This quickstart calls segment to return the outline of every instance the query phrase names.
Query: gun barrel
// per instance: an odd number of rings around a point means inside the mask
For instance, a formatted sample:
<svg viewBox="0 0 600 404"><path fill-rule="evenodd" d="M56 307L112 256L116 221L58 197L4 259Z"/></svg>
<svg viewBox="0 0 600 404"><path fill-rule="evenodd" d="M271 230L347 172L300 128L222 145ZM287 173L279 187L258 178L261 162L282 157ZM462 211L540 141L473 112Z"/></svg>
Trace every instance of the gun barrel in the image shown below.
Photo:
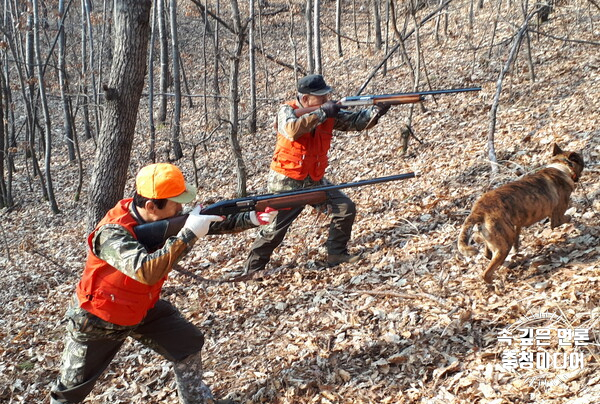
<svg viewBox="0 0 600 404"><path fill-rule="evenodd" d="M399 180L413 178L418 175L414 172L410 172L408 173L400 174L377 178L346 183L318 186L280 193L270 194L253 197L256 202L272 198L275 196L296 196L311 193L318 191L329 191L350 188L359 187L367 185L380 183Z"/></svg>

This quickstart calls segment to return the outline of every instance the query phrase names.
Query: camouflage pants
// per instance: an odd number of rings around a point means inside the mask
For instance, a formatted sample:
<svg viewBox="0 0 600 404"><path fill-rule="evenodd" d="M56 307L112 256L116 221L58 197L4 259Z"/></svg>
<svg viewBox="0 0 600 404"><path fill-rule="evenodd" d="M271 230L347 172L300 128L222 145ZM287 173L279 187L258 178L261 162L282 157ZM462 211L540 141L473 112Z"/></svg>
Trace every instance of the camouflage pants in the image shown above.
<svg viewBox="0 0 600 404"><path fill-rule="evenodd" d="M301 213L304 207L287 210L280 210L274 221L270 225L262 227L257 238L252 246L251 251L245 265L246 272L252 272L264 269L270 259L273 252L282 242L289 228L293 222ZM332 218L329 229L329 233L326 245L328 254L335 255L347 253L347 244L351 237L352 228L356 215L356 205L340 190L327 191L327 205ZM331 184L326 178L316 182L309 177L302 181L296 180L271 170L269 174L268 185L268 190L273 193Z"/></svg>
<svg viewBox="0 0 600 404"><path fill-rule="evenodd" d="M96 381L108 366L127 338L131 337L157 352L173 363L179 396L181 404L203 404L213 399L209 389L202 381L202 363L200 353L204 340L202 333L194 325L183 318L175 307L163 300L159 300L154 308L150 310L140 324L133 326L122 326L107 322L80 308L75 297L66 313L67 329L59 379L51 391L52 403L77 403L82 401L91 391Z"/></svg>

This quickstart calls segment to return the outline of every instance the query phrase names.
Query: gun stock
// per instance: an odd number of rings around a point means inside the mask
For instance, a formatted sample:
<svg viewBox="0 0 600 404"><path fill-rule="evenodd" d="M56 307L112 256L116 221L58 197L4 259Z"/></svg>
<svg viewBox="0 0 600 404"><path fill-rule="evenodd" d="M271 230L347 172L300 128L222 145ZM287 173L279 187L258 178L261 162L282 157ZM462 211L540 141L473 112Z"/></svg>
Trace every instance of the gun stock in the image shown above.
<svg viewBox="0 0 600 404"><path fill-rule="evenodd" d="M324 203L327 199L327 191L357 187L373 184L413 178L418 175L413 172L335 185L327 185L273 194L269 194L222 201L207 206L201 210L201 214L220 215L224 216L251 211L263 211L268 207L279 210ZM134 227L134 232L138 241L151 251L160 248L168 238L176 235L184 226L188 215L180 215L172 218L139 225Z"/></svg>

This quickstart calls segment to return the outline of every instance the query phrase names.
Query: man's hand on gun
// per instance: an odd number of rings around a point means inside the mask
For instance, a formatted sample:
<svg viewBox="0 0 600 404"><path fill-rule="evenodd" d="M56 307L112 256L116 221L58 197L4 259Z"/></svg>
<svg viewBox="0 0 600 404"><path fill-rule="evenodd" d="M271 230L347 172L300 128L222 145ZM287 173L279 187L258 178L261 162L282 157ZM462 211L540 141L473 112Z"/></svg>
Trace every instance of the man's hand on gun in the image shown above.
<svg viewBox="0 0 600 404"><path fill-rule="evenodd" d="M377 118L378 117L380 117L386 114L389 110L391 106L391 104L383 102L378 102L380 103L375 104L375 109Z"/></svg>
<svg viewBox="0 0 600 404"><path fill-rule="evenodd" d="M266 207L264 212L260 212L252 211L250 214L250 218L253 224L257 226L262 225L267 225L273 222L278 214L278 210L276 210L270 207Z"/></svg>
<svg viewBox="0 0 600 404"><path fill-rule="evenodd" d="M223 221L225 217L217 215L204 215L200 213L201 209L201 206L196 206L189 214L187 219L183 227L190 229L198 238L206 236L208 233L210 225L213 222Z"/></svg>
<svg viewBox="0 0 600 404"><path fill-rule="evenodd" d="M341 108L341 105L334 101L330 100L321 105L321 108L327 117L328 118L336 118Z"/></svg>

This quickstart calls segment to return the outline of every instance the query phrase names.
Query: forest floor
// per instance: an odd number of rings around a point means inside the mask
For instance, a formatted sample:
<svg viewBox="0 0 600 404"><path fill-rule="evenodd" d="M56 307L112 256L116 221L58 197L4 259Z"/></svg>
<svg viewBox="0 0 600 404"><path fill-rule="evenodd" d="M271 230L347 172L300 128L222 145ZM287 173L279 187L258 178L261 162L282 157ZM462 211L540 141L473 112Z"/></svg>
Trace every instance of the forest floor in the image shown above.
<svg viewBox="0 0 600 404"><path fill-rule="evenodd" d="M487 150L490 111L507 48L498 49L495 57L466 52L461 28L452 26L443 44L423 41L429 74L436 88L483 86L482 92L442 96L415 107L412 125L415 134L405 155L401 154L400 129L408 116L409 106L394 106L374 130L340 134L334 140L327 177L336 184L418 170L419 178L347 190L359 209L349 250L363 253L359 263L323 268L329 219L310 207L298 218L270 263L271 275L259 280L218 284L200 282L174 271L162 294L205 332L204 355L205 379L217 395L235 398L242 403L600 403L600 185L598 181L600 149L600 53L597 45L532 38L536 80L532 82L523 56L505 80L496 124L495 145L499 163L497 175L492 173ZM85 188L81 202L73 201L78 168L57 156L52 166L61 214L53 215L41 196L35 179L28 178L24 158L17 159L19 171L14 180L17 207L0 215L0 403L48 403L47 393L58 374L64 331L63 314L85 262ZM481 255L468 261L455 250L458 233L474 201L485 191L541 167L549 159L553 142L568 150L581 152L587 166L571 198L571 223L553 229L544 221L522 230L520 252L498 271L490 287L480 278L487 261ZM171 365L159 356L133 342L127 342L84 403L178 403ZM241 269L255 235L255 230L233 235L211 236L198 244L180 266L205 278L221 279ZM236 179L225 133L215 135L197 157L200 200L233 199ZM354 93L384 55L348 44L344 58L337 58L331 39L329 55L324 62L327 78L336 89L336 97ZM266 174L274 142L270 123L278 101L260 106L258 134L240 136L249 175L248 188L252 193L266 193ZM509 352L571 354L574 366L561 369L536 365L508 371ZM396 58L386 77L377 76L365 93L385 93L411 90L405 66ZM138 148L133 155L127 192L131 192L134 174L146 161L145 125L140 117ZM293 73L281 69L274 76L273 95L293 97ZM598 43L600 34L566 18L584 18L562 10L563 24L571 23L573 37ZM558 329L587 331L587 346L558 346ZM550 330L550 346L523 345L519 329ZM84 171L89 176L94 154L93 142L83 143ZM183 129L197 126L193 111L187 111ZM190 158L176 162L193 179ZM503 329L516 339L511 343L498 340Z"/></svg>

